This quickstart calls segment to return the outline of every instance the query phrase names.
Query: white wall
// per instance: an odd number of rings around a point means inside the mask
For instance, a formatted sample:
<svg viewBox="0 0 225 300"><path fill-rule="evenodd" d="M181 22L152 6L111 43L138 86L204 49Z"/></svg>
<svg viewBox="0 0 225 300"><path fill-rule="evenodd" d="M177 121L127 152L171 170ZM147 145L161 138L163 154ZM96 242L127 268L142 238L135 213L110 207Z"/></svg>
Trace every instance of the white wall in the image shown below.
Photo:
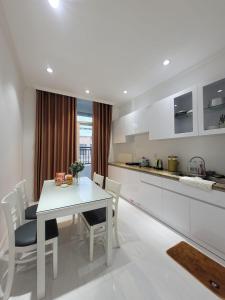
<svg viewBox="0 0 225 300"><path fill-rule="evenodd" d="M22 179L22 152L23 130L23 92L24 84L17 66L17 61L15 57L8 33L3 22L4 19L0 12L0 199L14 188L15 184ZM3 217L2 216L2 212L0 212L0 245L6 233L6 230Z"/></svg>
<svg viewBox="0 0 225 300"><path fill-rule="evenodd" d="M31 88L26 88L24 92L24 108L23 112L24 118L23 128L24 126L23 143L23 176L27 181L27 193L30 200L33 201L33 191L34 169L34 153L35 133L35 129L36 107L36 93L35 89Z"/></svg>
<svg viewBox="0 0 225 300"><path fill-rule="evenodd" d="M200 137L162 141L149 141L147 134L137 136L128 138L127 144L114 144L111 153L111 160L117 161L128 156L123 154L131 154L134 160L140 159L144 155L153 160L154 156L164 159L165 166L167 166L167 156L171 154L179 155L181 163L180 167L182 171L186 170L188 160L194 155L199 155L206 159L207 169L211 169L225 174L225 135L212 136L208 137ZM145 107L154 102L175 93L190 87L196 85L218 78L225 78L225 52L222 51L215 56L184 72L167 81L162 83L154 88L147 91L142 95L128 102L123 105L114 107L114 120L119 117L129 113L140 108Z"/></svg>
<svg viewBox="0 0 225 300"><path fill-rule="evenodd" d="M144 134L140 135L136 135L135 137L128 137L128 142L124 144L116 144L113 146L114 152L114 161L125 161L128 154L132 154L133 161L137 161L143 156L148 157L153 163L156 155L159 158L163 159L164 167L167 168L167 159L168 155L173 154L179 157L180 164L179 169L184 172L187 170L187 164L191 157L196 155L201 156L206 160L206 166L207 170L214 170L220 173L225 174L225 135L211 136L206 136L189 138L175 139L171 140L153 141L148 140L148 134Z"/></svg>

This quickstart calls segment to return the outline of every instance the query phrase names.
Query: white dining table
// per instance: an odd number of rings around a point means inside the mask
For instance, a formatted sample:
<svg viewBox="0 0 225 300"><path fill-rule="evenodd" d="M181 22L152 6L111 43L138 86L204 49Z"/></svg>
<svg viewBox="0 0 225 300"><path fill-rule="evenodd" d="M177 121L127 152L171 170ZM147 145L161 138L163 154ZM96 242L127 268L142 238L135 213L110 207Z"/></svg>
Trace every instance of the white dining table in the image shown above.
<svg viewBox="0 0 225 300"><path fill-rule="evenodd" d="M37 210L37 298L41 299L45 297L45 223L47 220L70 215L104 207L106 207L106 264L111 265L112 251L112 196L97 185L87 177L81 177L78 184L73 183L73 185L66 187L56 186L54 180L46 180L44 182Z"/></svg>

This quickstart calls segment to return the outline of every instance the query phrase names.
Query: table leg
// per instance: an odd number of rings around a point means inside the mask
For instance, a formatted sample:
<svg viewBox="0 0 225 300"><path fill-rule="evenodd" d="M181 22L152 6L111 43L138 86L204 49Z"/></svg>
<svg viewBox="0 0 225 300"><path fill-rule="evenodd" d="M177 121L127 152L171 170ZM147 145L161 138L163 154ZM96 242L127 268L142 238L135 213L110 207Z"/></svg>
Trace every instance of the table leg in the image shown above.
<svg viewBox="0 0 225 300"><path fill-rule="evenodd" d="M106 263L108 267L111 263L112 257L112 198L108 200L107 201L107 207L106 212L107 210L106 219L107 224L106 237Z"/></svg>
<svg viewBox="0 0 225 300"><path fill-rule="evenodd" d="M45 220L44 220L37 216L37 299L39 300L45 297Z"/></svg>

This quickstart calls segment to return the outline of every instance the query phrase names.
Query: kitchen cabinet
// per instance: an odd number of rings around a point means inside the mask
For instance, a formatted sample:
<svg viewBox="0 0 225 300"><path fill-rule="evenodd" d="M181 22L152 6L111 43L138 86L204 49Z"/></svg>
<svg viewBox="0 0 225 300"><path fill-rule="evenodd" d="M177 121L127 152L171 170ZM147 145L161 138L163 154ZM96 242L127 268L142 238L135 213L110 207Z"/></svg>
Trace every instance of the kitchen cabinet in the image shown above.
<svg viewBox="0 0 225 300"><path fill-rule="evenodd" d="M139 203L141 208L142 208L154 216L158 218L162 218L163 207L162 204L162 189L158 187L145 182L141 182L140 185L140 190Z"/></svg>
<svg viewBox="0 0 225 300"><path fill-rule="evenodd" d="M124 143L126 142L125 127L125 120L124 118L120 118L114 121L113 120L112 129L112 142L115 143Z"/></svg>
<svg viewBox="0 0 225 300"><path fill-rule="evenodd" d="M138 134L145 133L149 132L149 109L148 107L146 108L147 107L140 109L134 112L133 118L133 122L134 134Z"/></svg>
<svg viewBox="0 0 225 300"><path fill-rule="evenodd" d="M140 173L138 172L132 171L134 172L128 172L130 171L126 169L109 166L109 178L117 181L121 183L121 196L133 203L134 203L138 204L139 200L140 186L139 181L140 183L139 175L140 177Z"/></svg>
<svg viewBox="0 0 225 300"><path fill-rule="evenodd" d="M149 131L149 123L148 108L142 108L113 121L112 132L113 139L113 143L125 143L126 141L126 136L137 134L146 133Z"/></svg>
<svg viewBox="0 0 225 300"><path fill-rule="evenodd" d="M187 186L177 181L154 175L135 171L113 166L109 166L109 177L117 181L121 182L122 186L121 191L121 196L142 209L165 224L173 228L178 232L182 234L216 254L225 259L225 236L223 228L225 228L225 201L224 192L216 191L204 191L193 187Z"/></svg>
<svg viewBox="0 0 225 300"><path fill-rule="evenodd" d="M113 121L112 131L113 143L125 143L126 141L126 136L133 135L134 133L134 114L132 113L130 113L118 119Z"/></svg>
<svg viewBox="0 0 225 300"><path fill-rule="evenodd" d="M194 136L198 135L198 121L197 98L197 90L196 86L191 88L187 89L180 92L172 96L173 105L174 109L174 137L183 137Z"/></svg>
<svg viewBox="0 0 225 300"><path fill-rule="evenodd" d="M190 221L189 217L190 213L190 198L180 194L177 194L173 192L166 190L162 190L163 212L163 220L172 227L177 230L183 233L184 234L189 234L190 230Z"/></svg>
<svg viewBox="0 0 225 300"><path fill-rule="evenodd" d="M155 140L175 138L194 136L198 135L198 124L197 101L197 89L193 87L180 92L162 100L155 102L151 107L149 114L150 125L149 126L149 137L151 140Z"/></svg>
<svg viewBox="0 0 225 300"><path fill-rule="evenodd" d="M149 139L152 140L168 139L173 137L174 135L174 111L173 102L171 97L170 97L157 101L150 107L149 114Z"/></svg>
<svg viewBox="0 0 225 300"><path fill-rule="evenodd" d="M220 134L225 133L225 77L224 79L220 79L213 82L203 84L199 89L199 124L200 134L203 135Z"/></svg>
<svg viewBox="0 0 225 300"><path fill-rule="evenodd" d="M201 243L202 242L207 245L221 252L225 253L225 236L224 232L225 224L225 208L218 207L199 201L191 200L190 222L191 226L191 235L197 240Z"/></svg>

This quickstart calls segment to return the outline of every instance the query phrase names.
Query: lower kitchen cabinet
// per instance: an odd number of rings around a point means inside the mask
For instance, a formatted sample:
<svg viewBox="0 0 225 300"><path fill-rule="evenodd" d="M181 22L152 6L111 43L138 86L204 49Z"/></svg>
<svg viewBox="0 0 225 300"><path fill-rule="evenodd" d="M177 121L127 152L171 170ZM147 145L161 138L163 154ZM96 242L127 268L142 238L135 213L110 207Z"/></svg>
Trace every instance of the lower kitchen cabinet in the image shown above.
<svg viewBox="0 0 225 300"><path fill-rule="evenodd" d="M138 206L154 217L173 228L204 247L225 259L225 200L223 192L213 191L207 192L181 185L181 183L176 181L165 179L157 176L112 166L109 166L109 177L117 181L121 182L122 186L121 191L121 196Z"/></svg>
<svg viewBox="0 0 225 300"><path fill-rule="evenodd" d="M140 197L140 186L139 182L140 182L139 178L140 174L139 172L131 171L127 170L127 169L115 167L113 166L109 166L109 178L110 178L117 181L121 183L121 196L133 203L134 203L138 204Z"/></svg>
<svg viewBox="0 0 225 300"><path fill-rule="evenodd" d="M219 251L225 254L225 209L218 207L199 201L191 200L190 220L191 228L191 235L200 242L202 242Z"/></svg>
<svg viewBox="0 0 225 300"><path fill-rule="evenodd" d="M188 234L190 233L190 198L187 197L167 190L162 190L163 208L163 219L167 224L181 232L181 233Z"/></svg>
<svg viewBox="0 0 225 300"><path fill-rule="evenodd" d="M163 210L162 203L162 189L153 185L143 182L141 182L140 185L140 196L138 201L139 201L141 208L142 208L154 216L155 216L161 219Z"/></svg>

